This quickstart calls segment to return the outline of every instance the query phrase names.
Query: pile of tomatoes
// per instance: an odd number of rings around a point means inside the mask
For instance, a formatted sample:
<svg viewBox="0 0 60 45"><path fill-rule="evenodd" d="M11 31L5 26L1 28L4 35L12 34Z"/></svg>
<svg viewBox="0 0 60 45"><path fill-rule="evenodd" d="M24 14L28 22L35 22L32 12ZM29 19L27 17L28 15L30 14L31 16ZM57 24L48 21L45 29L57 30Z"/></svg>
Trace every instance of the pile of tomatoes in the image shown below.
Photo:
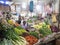
<svg viewBox="0 0 60 45"><path fill-rule="evenodd" d="M29 42L29 45L32 45L38 42L38 39L36 37L29 35L27 36L25 36L26 41Z"/></svg>

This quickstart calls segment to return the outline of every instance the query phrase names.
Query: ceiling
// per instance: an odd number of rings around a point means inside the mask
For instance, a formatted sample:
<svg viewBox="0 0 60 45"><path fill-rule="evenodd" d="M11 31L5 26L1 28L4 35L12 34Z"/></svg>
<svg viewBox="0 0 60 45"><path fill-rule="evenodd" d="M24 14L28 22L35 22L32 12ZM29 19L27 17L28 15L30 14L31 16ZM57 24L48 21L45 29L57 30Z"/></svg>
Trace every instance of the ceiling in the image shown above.
<svg viewBox="0 0 60 45"><path fill-rule="evenodd" d="M11 0L0 0L1 1L13 1Z"/></svg>
<svg viewBox="0 0 60 45"><path fill-rule="evenodd" d="M21 2L29 3L30 0L11 0L14 2L18 4L23 3ZM56 0L32 0L35 1L40 1L46 3L52 2L50 1L56 2Z"/></svg>
<svg viewBox="0 0 60 45"><path fill-rule="evenodd" d="M13 2L18 3L25 2L29 2L31 0L12 0ZM48 2L52 0L50 0L46 1L48 0L32 0L35 1L39 1Z"/></svg>
<svg viewBox="0 0 60 45"><path fill-rule="evenodd" d="M11 1L13 0L9 0L7 1Z"/></svg>

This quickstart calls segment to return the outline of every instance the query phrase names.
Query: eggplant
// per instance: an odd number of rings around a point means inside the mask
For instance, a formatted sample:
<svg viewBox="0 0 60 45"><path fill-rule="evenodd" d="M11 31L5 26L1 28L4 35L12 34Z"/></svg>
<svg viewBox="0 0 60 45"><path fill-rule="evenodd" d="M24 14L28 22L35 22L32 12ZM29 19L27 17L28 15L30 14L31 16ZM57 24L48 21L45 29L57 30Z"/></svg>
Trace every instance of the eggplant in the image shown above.
<svg viewBox="0 0 60 45"><path fill-rule="evenodd" d="M59 31L58 27L54 26L52 26L50 27L52 32L58 32Z"/></svg>

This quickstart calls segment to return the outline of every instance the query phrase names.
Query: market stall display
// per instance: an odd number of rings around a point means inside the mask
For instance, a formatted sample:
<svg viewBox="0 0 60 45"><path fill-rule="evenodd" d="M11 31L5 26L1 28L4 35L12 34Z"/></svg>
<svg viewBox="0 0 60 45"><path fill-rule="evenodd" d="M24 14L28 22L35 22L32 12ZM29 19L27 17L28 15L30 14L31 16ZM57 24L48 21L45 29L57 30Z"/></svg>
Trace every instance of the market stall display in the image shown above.
<svg viewBox="0 0 60 45"><path fill-rule="evenodd" d="M54 40L60 36L56 37L55 37L57 33L54 34L52 31L54 29L51 30L50 26L51 26L48 22L44 21L44 22L39 21L39 20L36 22L33 21L37 21L32 19L33 20L29 20L27 21L28 25L28 27L30 27L28 28L27 29L32 31L26 31L28 30L24 29L23 28L23 27L15 21L11 20L13 19L7 21L6 19L2 18L0 22L0 39L1 43L0 43L1 45L4 41L4 44L7 43L7 45L8 45L8 41L10 45L11 42L11 45L28 45L26 44L31 45L36 45L42 43L46 43L52 40ZM34 25L33 22L32 25L29 25L30 22L31 24L31 21L34 22ZM33 32L32 30L31 29L32 29L34 29ZM6 42L5 41L6 39ZM41 41L42 41L42 42L41 43ZM29 28L31 28L30 29Z"/></svg>
<svg viewBox="0 0 60 45"><path fill-rule="evenodd" d="M11 45L38 45L42 43L47 43L51 41L54 40L60 36L56 36L57 33L54 34L54 33L53 34L50 27L50 25L45 22L42 22L42 23L41 22L38 22L29 27L33 27L33 29L36 29L32 31L28 31L22 28L20 24L18 26L15 26L16 25L15 23L17 22L11 21L11 20L6 21L5 19L2 18L0 22L0 41L2 42L0 44L6 44L8 45L11 44ZM3 43L3 42L5 42ZM18 23L17 23L18 24ZM30 29L29 29L30 30ZM56 36L56 37L55 36ZM42 41L42 42L41 42Z"/></svg>

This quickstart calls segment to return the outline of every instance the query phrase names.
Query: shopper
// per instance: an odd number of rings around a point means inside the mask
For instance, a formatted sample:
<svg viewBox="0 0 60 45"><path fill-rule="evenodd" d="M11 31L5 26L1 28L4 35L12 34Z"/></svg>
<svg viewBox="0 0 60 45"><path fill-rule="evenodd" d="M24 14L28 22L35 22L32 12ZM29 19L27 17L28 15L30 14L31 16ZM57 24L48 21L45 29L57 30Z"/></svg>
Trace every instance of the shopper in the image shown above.
<svg viewBox="0 0 60 45"><path fill-rule="evenodd" d="M21 24L21 15L19 15L18 20L17 22L19 23L17 24Z"/></svg>
<svg viewBox="0 0 60 45"><path fill-rule="evenodd" d="M54 12L53 11L52 18L52 22L55 23L57 22L57 17L56 19L57 14Z"/></svg>
<svg viewBox="0 0 60 45"><path fill-rule="evenodd" d="M11 19L11 14L10 16L9 12L7 12L6 19L9 20Z"/></svg>
<svg viewBox="0 0 60 45"><path fill-rule="evenodd" d="M6 19L6 15L4 11L3 13L2 13L4 18Z"/></svg>
<svg viewBox="0 0 60 45"><path fill-rule="evenodd" d="M23 23L25 20L25 18L23 17L21 17L21 25L23 25Z"/></svg>

